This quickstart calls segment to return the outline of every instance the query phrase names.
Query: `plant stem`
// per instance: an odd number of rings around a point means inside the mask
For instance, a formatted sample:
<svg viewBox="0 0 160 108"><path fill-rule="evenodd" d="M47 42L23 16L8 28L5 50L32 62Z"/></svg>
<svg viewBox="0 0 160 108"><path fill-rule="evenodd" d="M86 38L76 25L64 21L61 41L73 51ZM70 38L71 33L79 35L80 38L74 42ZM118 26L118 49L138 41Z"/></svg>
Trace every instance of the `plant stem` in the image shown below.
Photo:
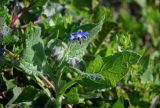
<svg viewBox="0 0 160 108"><path fill-rule="evenodd" d="M27 24L23 25L16 28L22 29L26 28L29 24ZM39 19L35 21L34 20L33 24L37 24L41 23L41 20Z"/></svg>
<svg viewBox="0 0 160 108"><path fill-rule="evenodd" d="M57 74L58 79L57 86L59 87L61 79L61 77L63 73L63 71L65 67L63 67L64 62L69 49L70 49L71 43L69 43L64 55L62 59L58 65L58 69L60 69L60 70Z"/></svg>
<svg viewBox="0 0 160 108"><path fill-rule="evenodd" d="M59 90L56 94L56 98L57 96L56 101L56 108L61 108L62 104L62 101L64 97L63 96L63 95L67 89L74 85L76 82L76 80L80 77L78 77L73 80L69 82L64 86L60 89Z"/></svg>
<svg viewBox="0 0 160 108"><path fill-rule="evenodd" d="M18 15L14 15L15 11L15 8L12 16L11 28L14 28L15 26L16 21L27 11L31 8L29 7L31 7L37 2L35 1L31 3L30 2L29 6L26 7L22 9L22 10Z"/></svg>
<svg viewBox="0 0 160 108"><path fill-rule="evenodd" d="M62 67L57 76L58 77L57 84L58 89L59 88L61 81L61 79L63 72L64 67Z"/></svg>
<svg viewBox="0 0 160 108"><path fill-rule="evenodd" d="M46 85L49 85L55 93L55 87L46 77L41 74L42 75L39 75L40 78L46 83L48 84Z"/></svg>
<svg viewBox="0 0 160 108"><path fill-rule="evenodd" d="M61 108L62 104L62 102L63 96L60 96L56 98L56 108Z"/></svg>
<svg viewBox="0 0 160 108"><path fill-rule="evenodd" d="M6 50L6 46L4 46L3 50L14 59L16 60L16 58L17 58L15 54L7 49Z"/></svg>

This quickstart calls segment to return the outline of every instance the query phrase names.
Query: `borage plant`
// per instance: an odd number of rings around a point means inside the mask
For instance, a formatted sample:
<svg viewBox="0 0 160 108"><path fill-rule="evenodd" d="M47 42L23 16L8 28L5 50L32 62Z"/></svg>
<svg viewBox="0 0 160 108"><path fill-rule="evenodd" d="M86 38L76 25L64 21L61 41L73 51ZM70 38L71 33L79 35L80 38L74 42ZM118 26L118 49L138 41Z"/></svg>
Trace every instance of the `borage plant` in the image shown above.
<svg viewBox="0 0 160 108"><path fill-rule="evenodd" d="M62 5L56 3L41 1L27 1L18 2L15 0L15 7L23 8L19 10L14 9L13 13L20 10L20 14L16 15L10 14L8 9L12 2L4 2L0 12L1 18L1 44L4 54L1 55L4 64L1 65L3 71L4 67L8 67L18 79L8 80L2 73L1 78L5 83L7 93L12 92L12 98L9 97L5 105L7 107L14 107L18 106L35 107L39 106L48 108L53 107L61 108L63 106L71 107L77 104L87 103L87 100L91 99L102 98L102 93L107 92L117 85L127 73L132 71L132 66L138 62L141 56L134 52L129 50L130 41L129 34L121 34L115 33L116 38L111 43L107 43L107 37L109 40L109 34L111 37L111 30L118 24L108 19L108 10L97 6L99 12L95 11L93 18L87 15L88 21L82 19L82 23L74 23L78 20L70 15L72 12L65 13L65 15L61 12ZM53 16L48 16L50 10L45 8L41 10L43 4L47 5L49 4L54 7L59 7L61 11L54 10L58 12L53 14ZM114 48L108 52L112 45L116 40L115 50ZM39 21L34 21L28 24L22 25L24 23L29 22L36 19ZM11 29L10 33L7 33L7 28ZM32 18L27 17L33 14ZM35 25L40 22L42 24ZM25 10L26 14L23 14ZM96 17L97 13L99 17ZM89 18L93 20L91 22ZM12 52L8 50L9 48Z"/></svg>
<svg viewBox="0 0 160 108"><path fill-rule="evenodd" d="M26 32L27 37L26 42L26 47L23 51L22 57L20 57L19 63L19 67L25 71L25 72L33 77L37 80L40 79L36 76L40 76L43 80L43 75L47 75L47 76L51 81L50 85L54 91L55 97L51 96L51 92L48 93L50 97L50 101L60 108L63 102L67 104L75 104L79 103L81 94L78 92L78 88L82 86L86 87L94 92L97 90L106 89L111 87L115 87L118 82L126 75L130 68L129 67L134 64L139 60L140 56L132 51L125 51L119 52L107 57L103 57L99 55L93 56L93 60L89 60L87 64L83 59L84 55L85 55L87 50L87 46L96 38L97 34L102 30L103 20L96 24L92 29L87 32L80 31L71 34L70 39L67 44L59 39L53 39L48 42L48 50L51 50L51 57L49 62L45 53L45 47L43 41L40 36L41 36L41 29L38 27L31 24L27 27Z"/></svg>

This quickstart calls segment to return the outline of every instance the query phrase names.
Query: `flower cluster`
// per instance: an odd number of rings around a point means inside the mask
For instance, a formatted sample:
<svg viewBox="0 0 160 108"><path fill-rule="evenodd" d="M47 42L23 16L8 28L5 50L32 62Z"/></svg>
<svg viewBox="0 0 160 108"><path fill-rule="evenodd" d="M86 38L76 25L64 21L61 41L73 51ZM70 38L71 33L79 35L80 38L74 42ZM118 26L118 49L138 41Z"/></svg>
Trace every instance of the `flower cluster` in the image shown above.
<svg viewBox="0 0 160 108"><path fill-rule="evenodd" d="M86 38L88 34L88 32L83 32L82 30L78 30L78 31L73 33L70 35L70 39L71 41L76 40L78 40L81 45L81 40L82 38Z"/></svg>

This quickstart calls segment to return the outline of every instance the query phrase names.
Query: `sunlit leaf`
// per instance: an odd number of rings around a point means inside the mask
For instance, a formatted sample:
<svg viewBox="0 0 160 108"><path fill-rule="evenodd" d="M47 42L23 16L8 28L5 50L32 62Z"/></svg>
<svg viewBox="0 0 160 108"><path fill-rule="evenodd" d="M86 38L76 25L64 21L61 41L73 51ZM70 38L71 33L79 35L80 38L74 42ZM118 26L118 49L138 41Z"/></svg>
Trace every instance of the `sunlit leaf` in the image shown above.
<svg viewBox="0 0 160 108"><path fill-rule="evenodd" d="M82 44L78 44L80 43L76 41L70 43L69 47L66 57L67 61L68 60L71 58L77 57L81 59L82 57L86 52L87 46L88 46L90 42L92 42L95 37L97 36L98 32L100 32L102 28L103 22L103 20L101 20L95 27L88 31L89 33L87 36L87 38L82 40Z"/></svg>
<svg viewBox="0 0 160 108"><path fill-rule="evenodd" d="M26 43L26 47L23 51L22 58L20 58L20 68L22 68L27 74L36 75L40 74L40 73L44 72L48 74L51 72L50 69L50 68L47 62L46 56L44 50L44 45L42 40L40 36L41 36L41 31L40 27L34 26L31 24L30 24L26 31L26 37L27 35Z"/></svg>
<svg viewBox="0 0 160 108"><path fill-rule="evenodd" d="M66 95L67 101L66 99L67 103L72 104L77 104L79 101L79 96L77 88L72 88Z"/></svg>

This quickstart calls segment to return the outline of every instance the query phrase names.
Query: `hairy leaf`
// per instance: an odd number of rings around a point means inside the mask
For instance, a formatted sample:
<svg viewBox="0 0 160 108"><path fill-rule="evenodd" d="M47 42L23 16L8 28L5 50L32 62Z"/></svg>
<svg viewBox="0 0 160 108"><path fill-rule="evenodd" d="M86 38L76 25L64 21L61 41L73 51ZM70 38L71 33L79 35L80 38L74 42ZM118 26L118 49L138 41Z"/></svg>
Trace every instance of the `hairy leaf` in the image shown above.
<svg viewBox="0 0 160 108"><path fill-rule="evenodd" d="M96 89L112 87L116 86L116 85L128 72L131 65L135 64L139 61L140 57L141 56L133 52L127 51L123 51L125 52L120 52L108 57L103 58L103 65L98 67L93 67L91 68L89 64L90 72L91 70L95 72L95 74L98 74L102 76L102 78L98 80L94 80L87 78L81 78L83 79L79 81L79 83L92 89ZM100 58L99 61L96 59L90 63L94 63L96 61L98 62L96 63L100 62ZM95 68L100 71L97 72L95 71Z"/></svg>
<svg viewBox="0 0 160 108"><path fill-rule="evenodd" d="M92 73L94 73L99 72L104 63L102 57L98 55L97 55L95 59L89 63L89 64L86 71Z"/></svg>
<svg viewBox="0 0 160 108"><path fill-rule="evenodd" d="M22 57L20 60L20 67L28 74L36 75L40 73L41 73L48 68L46 57L45 55L43 42L40 36L41 35L41 31L40 27L34 26L31 24L30 24L26 31L26 37L27 35L26 43L26 47L23 52Z"/></svg>
<svg viewBox="0 0 160 108"><path fill-rule="evenodd" d="M139 61L140 57L141 56L133 52L127 51L123 51L125 52L120 52L106 58L104 58L104 65L99 73L101 73L105 79L106 80L110 82L112 86L115 86L118 82L119 81L127 74L131 65L135 64Z"/></svg>
<svg viewBox="0 0 160 108"><path fill-rule="evenodd" d="M80 44L76 41L70 43L68 51L66 57L67 60L72 58L77 57L81 59L84 54L85 54L87 46L88 46L90 42L92 42L95 37L97 36L98 32L100 32L102 28L103 22L103 20L102 20L96 25L98 26L96 26L89 31L88 30L89 33L87 37L87 38L82 40L82 44Z"/></svg>

